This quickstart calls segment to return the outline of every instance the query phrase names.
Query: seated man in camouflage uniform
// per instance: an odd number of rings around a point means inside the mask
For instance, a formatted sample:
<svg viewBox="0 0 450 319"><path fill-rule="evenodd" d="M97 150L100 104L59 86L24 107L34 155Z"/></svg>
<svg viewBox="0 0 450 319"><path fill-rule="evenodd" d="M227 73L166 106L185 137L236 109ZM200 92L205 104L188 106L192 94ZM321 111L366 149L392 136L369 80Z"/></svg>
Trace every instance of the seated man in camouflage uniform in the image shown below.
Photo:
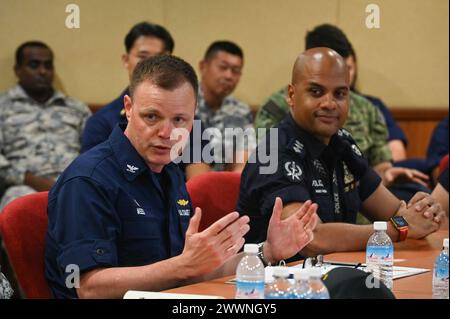
<svg viewBox="0 0 450 319"><path fill-rule="evenodd" d="M196 115L200 118L206 129L215 128L220 131L222 139L216 136L211 137L211 144L214 149L214 170L219 170L242 171L247 157L247 152L243 149L235 149L232 136L226 135L226 128L235 129L240 128L244 130L253 128L253 120L250 108L247 104L230 95L236 87L240 79L243 65L243 53L240 47L234 43L227 41L218 41L211 44L207 50L203 59L200 63L201 83L200 82ZM223 152L216 152L218 144ZM226 157L227 153L232 154L232 158Z"/></svg>
<svg viewBox="0 0 450 319"><path fill-rule="evenodd" d="M27 42L18 47L16 54L15 74L18 78L18 85L0 95L0 178L4 179L7 188L0 202L0 211L9 202L18 197L37 191L45 191L50 189L59 175L79 153L81 132L86 119L90 114L88 107L79 101L64 95L52 87L54 73L53 58L53 53L47 45L41 42Z"/></svg>
<svg viewBox="0 0 450 319"><path fill-rule="evenodd" d="M364 155L368 159L369 163L382 178L383 184L388 187L398 198L408 201L418 191L431 192L426 186L428 176L417 170L400 167L394 167L391 162L392 156L388 143L388 130L383 115L380 110L376 107L367 99L360 95L350 91L349 94L349 110L347 119L345 123L344 128L350 132ZM263 105L258 112L256 116L255 123L255 128L269 128L275 126L288 114L289 108L286 99L288 87L286 86L272 95ZM338 39L333 35L325 35L317 36L314 29L306 35L305 43L306 49L318 47L327 47L337 51L346 61L351 55L353 50L349 41L344 35ZM412 181L407 183L404 181Z"/></svg>

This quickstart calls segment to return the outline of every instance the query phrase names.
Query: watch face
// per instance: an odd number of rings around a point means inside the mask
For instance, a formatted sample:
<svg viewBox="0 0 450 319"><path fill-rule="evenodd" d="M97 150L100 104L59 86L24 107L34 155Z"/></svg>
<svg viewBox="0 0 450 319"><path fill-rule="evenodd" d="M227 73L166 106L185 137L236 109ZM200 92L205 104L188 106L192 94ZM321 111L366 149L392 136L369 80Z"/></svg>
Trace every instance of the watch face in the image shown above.
<svg viewBox="0 0 450 319"><path fill-rule="evenodd" d="M403 227L408 226L408 224L406 220L401 216L396 216L392 218L395 223L398 227Z"/></svg>

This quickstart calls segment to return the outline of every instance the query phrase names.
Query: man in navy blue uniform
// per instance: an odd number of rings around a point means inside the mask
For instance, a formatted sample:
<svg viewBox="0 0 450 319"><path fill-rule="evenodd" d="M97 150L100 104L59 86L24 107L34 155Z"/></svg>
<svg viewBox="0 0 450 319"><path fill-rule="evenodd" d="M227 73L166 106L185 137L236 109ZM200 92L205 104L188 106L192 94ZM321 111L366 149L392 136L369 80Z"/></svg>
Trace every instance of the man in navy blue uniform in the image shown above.
<svg viewBox="0 0 450 319"><path fill-rule="evenodd" d="M198 85L195 73L191 66L179 58L166 55L147 59L140 62L134 70L130 86L130 96L125 96L125 108L128 126L117 126L107 140L77 158L61 176L49 194L48 215L48 228L46 241L45 266L46 277L54 296L58 298L121 298L127 290L157 291L197 281L233 273L241 256L237 253L244 243L243 237L249 229L247 216L239 217L239 213L233 212L220 219L202 232L198 232L202 211L197 207L194 215L181 170L172 161L172 147L181 141L170 139L174 129L191 130L196 104ZM266 241L260 248L266 260L271 262L290 257L312 240L312 232L317 222L316 205L309 202L300 209L290 219L281 220L282 203L278 198L275 203ZM79 274L79 286L76 278Z"/></svg>
<svg viewBox="0 0 450 319"><path fill-rule="evenodd" d="M360 209L370 220L388 220L395 215L402 216L400 222L397 217L388 225L387 234L394 240L403 240L407 237L421 238L438 229L444 214L439 204L427 194L419 192L408 206L391 194L381 182L380 178L369 165L349 133L341 128L346 120L349 100L349 74L343 58L333 50L326 48L313 48L301 54L295 62L291 83L288 89L288 101L290 108L290 113L277 129L278 134L276 146L267 135L258 147L277 153L278 165L276 173L264 175L260 173L262 164L257 157L258 151L253 153L242 173L240 195L237 209L241 214L250 216L250 230L245 239L251 241L265 240L267 227L271 214L271 204L275 197L280 197L285 204L281 217L286 218L299 209L306 202L310 200L318 204L319 223L314 231L314 239L299 253L304 256L312 256L340 251L363 250L373 230L372 225L355 225L356 215ZM395 228L406 221L410 225L400 231Z"/></svg>
<svg viewBox="0 0 450 319"><path fill-rule="evenodd" d="M126 52L122 56L122 62L128 73L130 80L134 69L139 61L152 56L167 54L172 54L174 47L174 41L170 33L162 26L146 22L140 22L132 27L126 36L124 41ZM81 153L107 140L114 128L118 123L127 124L124 107L124 99L125 95L129 95L129 90L127 87L118 98L103 107L88 119L82 137ZM199 162L195 164L191 155L189 163L180 162L180 167L186 174L187 178L209 171L210 167L208 164ZM189 149L187 152L196 149L192 146L195 138L191 134ZM201 140L196 142L202 143L205 141ZM204 129L201 125L202 133ZM205 144L201 144L202 148Z"/></svg>
<svg viewBox="0 0 450 319"><path fill-rule="evenodd" d="M129 79L131 80L132 73L138 62L148 57L166 54L172 54L174 47L174 40L168 31L163 27L159 25L146 22L141 22L132 27L126 36L124 41L126 52L122 56L122 62L127 71ZM103 107L88 119L83 134L81 151L82 153L99 144L107 140L117 123L126 123L126 119L124 107L124 96L129 94L129 90L127 87L118 98Z"/></svg>

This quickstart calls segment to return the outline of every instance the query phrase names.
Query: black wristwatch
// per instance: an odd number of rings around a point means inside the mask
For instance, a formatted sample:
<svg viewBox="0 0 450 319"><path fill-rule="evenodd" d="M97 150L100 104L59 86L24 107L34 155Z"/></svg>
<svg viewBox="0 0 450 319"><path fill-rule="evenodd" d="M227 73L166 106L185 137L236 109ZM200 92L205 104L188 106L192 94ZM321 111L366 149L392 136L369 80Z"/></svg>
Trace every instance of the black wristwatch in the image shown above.
<svg viewBox="0 0 450 319"><path fill-rule="evenodd" d="M268 262L264 255L264 246L265 242L264 242L257 244L258 246L258 256L261 260L264 266L266 267L271 263L269 262Z"/></svg>

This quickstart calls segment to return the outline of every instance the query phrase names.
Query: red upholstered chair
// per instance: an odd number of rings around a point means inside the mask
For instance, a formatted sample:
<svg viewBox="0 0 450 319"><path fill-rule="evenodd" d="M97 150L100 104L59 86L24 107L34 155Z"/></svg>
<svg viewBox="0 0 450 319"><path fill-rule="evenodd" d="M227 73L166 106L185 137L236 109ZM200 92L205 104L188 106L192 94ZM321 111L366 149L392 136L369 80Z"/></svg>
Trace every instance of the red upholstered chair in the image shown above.
<svg viewBox="0 0 450 319"><path fill-rule="evenodd" d="M439 174L443 173L443 172L448 165L449 163L449 154L445 155L441 160L439 166Z"/></svg>
<svg viewBox="0 0 450 319"><path fill-rule="evenodd" d="M199 231L203 230L222 217L235 210L239 193L241 173L227 172L209 172L204 174L194 177L187 182L187 189L191 198L193 207L198 207L202 208L202 218Z"/></svg>
<svg viewBox="0 0 450 319"><path fill-rule="evenodd" d="M51 293L45 278L44 269L44 252L45 236L48 222L47 215L48 192L40 192L21 197L13 201L6 206L0 214L0 233L11 265L21 290L26 298L51 298Z"/></svg>

